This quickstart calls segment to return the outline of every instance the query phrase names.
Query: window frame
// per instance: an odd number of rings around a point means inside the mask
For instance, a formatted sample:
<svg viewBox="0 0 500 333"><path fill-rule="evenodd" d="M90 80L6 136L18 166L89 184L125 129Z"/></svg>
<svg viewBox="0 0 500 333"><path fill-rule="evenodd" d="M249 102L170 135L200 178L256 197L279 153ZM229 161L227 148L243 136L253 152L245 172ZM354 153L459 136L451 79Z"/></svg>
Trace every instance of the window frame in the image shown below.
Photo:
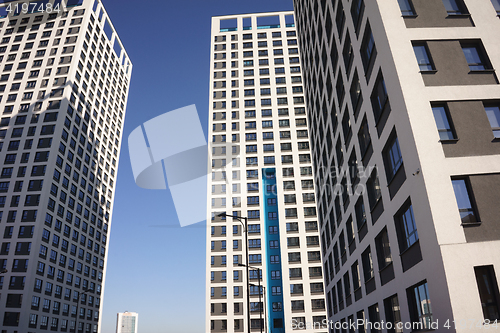
<svg viewBox="0 0 500 333"><path fill-rule="evenodd" d="M493 322L497 319L500 312L500 296L499 289L495 272L493 265L489 265L485 266L478 266L474 267L475 276L483 314L485 320L489 320ZM497 316L490 317L489 315L491 312L487 309L492 306L496 307ZM484 271L483 276L483 286L481 286L480 276L477 274L482 270ZM484 295L485 290L487 293L489 288L493 291L488 295ZM484 281L485 275L486 275L488 281ZM493 301L488 302L490 297ZM489 283L489 287L485 285Z"/></svg>
<svg viewBox="0 0 500 333"><path fill-rule="evenodd" d="M461 41L460 44L466 61L468 65L471 72L482 72L492 70L491 62L490 62L486 52L482 43L478 39L477 41L471 40L473 41ZM478 58L479 62L468 62L474 59L469 59L464 49L473 49L477 53L470 56ZM474 68L478 66L480 68Z"/></svg>
<svg viewBox="0 0 500 333"><path fill-rule="evenodd" d="M389 98L387 88L382 72L380 71L375 82L370 98L376 125L377 126L385 111L389 102ZM383 95L380 94L383 93Z"/></svg>
<svg viewBox="0 0 500 333"><path fill-rule="evenodd" d="M360 49L362 63L364 68L365 74L369 72L369 70L373 63L376 57L377 53L376 46L370 24L367 22Z"/></svg>
<svg viewBox="0 0 500 333"><path fill-rule="evenodd" d="M427 281L424 280L406 289L409 312L410 312L410 319L412 323L412 328L415 323L421 323L423 330L428 330L431 328L430 325L433 322L432 317L432 313L428 310L433 308L429 305L431 305ZM424 306L423 301L427 301L427 306ZM425 295L421 295L423 291ZM425 312L430 312L428 313L423 314Z"/></svg>
<svg viewBox="0 0 500 333"><path fill-rule="evenodd" d="M450 141L454 141L458 140L453 124L453 122L450 116L449 110L446 104L435 104L431 106L434 118L440 139L439 141L442 142ZM436 118L436 113L439 109L441 114L440 115L442 119L447 121L448 127L447 129L445 123L443 128L439 128L438 122ZM443 137L441 133L447 133L447 137Z"/></svg>
<svg viewBox="0 0 500 333"><path fill-rule="evenodd" d="M500 0L491 0L491 2L495 10L496 10L497 16L500 16Z"/></svg>
<svg viewBox="0 0 500 333"><path fill-rule="evenodd" d="M484 104L483 104L488 120L490 124L494 139L500 139L500 106L497 102L497 104L486 103ZM492 111L496 111L498 112L493 112L492 117L490 117L489 113L490 109L497 109ZM492 120L496 120L496 124L492 122ZM496 119L491 119L494 117ZM497 125L499 126L494 126Z"/></svg>
<svg viewBox="0 0 500 333"><path fill-rule="evenodd" d="M467 8L465 4L462 0L442 0L443 4L448 15L449 16L469 15Z"/></svg>
<svg viewBox="0 0 500 333"><path fill-rule="evenodd" d="M400 6L401 13L403 17L413 17L417 15L413 5L412 0L398 0L399 8ZM404 6L405 8L402 7Z"/></svg>
<svg viewBox="0 0 500 333"><path fill-rule="evenodd" d="M412 205L410 198L409 198L398 211L394 217L396 228L400 253L401 254L403 253L415 244L419 242L418 229L416 225L415 218Z"/></svg>
<svg viewBox="0 0 500 333"><path fill-rule="evenodd" d="M454 191L458 209L459 214L461 218L461 226L468 225L481 224L480 219L472 190L469 177L453 177L451 178L453 190ZM465 194L467 194L470 207L466 208L461 208L459 201L458 203L459 198L457 197L457 193L455 185L456 183L458 186L458 182L463 182L464 189L461 189L463 195L463 191L465 188ZM464 222L465 215L463 218L461 212L466 209L468 212L472 213L474 221L470 220L466 222Z"/></svg>
<svg viewBox="0 0 500 333"><path fill-rule="evenodd" d="M429 50L427 43L423 42L419 42L421 43L414 43L413 45L413 49L419 68L420 72L436 72L436 69ZM425 59L419 59L419 57L417 53L417 48L418 48L423 52L421 52ZM421 60L423 60L426 62L421 62ZM422 67L425 66L425 68Z"/></svg>

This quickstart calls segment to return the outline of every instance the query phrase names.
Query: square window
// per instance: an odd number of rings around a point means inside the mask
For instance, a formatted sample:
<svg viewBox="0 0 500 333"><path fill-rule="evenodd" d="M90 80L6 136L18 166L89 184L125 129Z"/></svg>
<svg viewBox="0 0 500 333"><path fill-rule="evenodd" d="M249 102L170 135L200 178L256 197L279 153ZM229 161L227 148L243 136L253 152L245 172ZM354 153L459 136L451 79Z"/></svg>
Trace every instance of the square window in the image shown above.
<svg viewBox="0 0 500 333"><path fill-rule="evenodd" d="M470 70L473 71L480 71L491 68L488 61L484 51L482 47L479 43L462 43L462 49Z"/></svg>

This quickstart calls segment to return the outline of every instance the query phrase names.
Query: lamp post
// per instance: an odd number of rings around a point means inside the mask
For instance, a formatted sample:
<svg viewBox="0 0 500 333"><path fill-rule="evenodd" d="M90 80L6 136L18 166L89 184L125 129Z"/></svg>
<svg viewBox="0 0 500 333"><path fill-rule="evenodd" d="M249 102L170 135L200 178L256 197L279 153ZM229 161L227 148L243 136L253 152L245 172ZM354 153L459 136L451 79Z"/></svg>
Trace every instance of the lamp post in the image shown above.
<svg viewBox="0 0 500 333"><path fill-rule="evenodd" d="M247 265L248 263L248 219L247 217L243 217L231 215L229 215L225 213L221 213L217 215L220 217L230 217L237 220L241 223L244 228L245 236L245 253ZM247 321L248 333L252 332L251 331L250 312L250 301L249 272L249 268L250 267L246 266L247 284ZM259 275L259 279L260 281L260 277Z"/></svg>
<svg viewBox="0 0 500 333"><path fill-rule="evenodd" d="M78 333L78 317L79 315L78 310L80 302L80 295L86 295L87 292L90 291L90 290L86 288L82 288L82 291L79 296L78 299L76 311L75 326L75 333Z"/></svg>
<svg viewBox="0 0 500 333"><path fill-rule="evenodd" d="M240 266L246 266L248 270L248 268L256 269L258 274L258 281L259 299L260 319L260 329L261 333L263 333L263 319L262 315L263 313L262 296L263 292L261 289L261 275L262 269L257 267L253 267L248 265L240 264L237 265Z"/></svg>
<svg viewBox="0 0 500 333"><path fill-rule="evenodd" d="M267 319L268 317L266 312L267 308L266 303L266 287L264 286L262 286L263 292L263 297L264 315L264 332L268 332L267 329Z"/></svg>
<svg viewBox="0 0 500 333"><path fill-rule="evenodd" d="M3 274L8 272L8 270L6 269L2 269L0 272L0 274Z"/></svg>

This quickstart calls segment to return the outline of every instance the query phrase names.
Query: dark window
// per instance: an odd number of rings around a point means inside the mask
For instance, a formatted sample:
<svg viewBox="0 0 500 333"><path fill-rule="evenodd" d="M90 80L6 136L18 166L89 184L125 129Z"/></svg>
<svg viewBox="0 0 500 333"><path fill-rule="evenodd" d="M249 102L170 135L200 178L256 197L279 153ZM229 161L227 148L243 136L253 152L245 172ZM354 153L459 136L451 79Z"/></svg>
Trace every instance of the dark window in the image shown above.
<svg viewBox="0 0 500 333"><path fill-rule="evenodd" d="M367 72L369 66L372 61L372 59L375 55L376 53L376 49L372 32L369 24L367 24L364 35L360 50L361 54L362 61L365 72Z"/></svg>
<svg viewBox="0 0 500 333"><path fill-rule="evenodd" d="M398 235L400 252L404 251L414 244L419 239L414 217L413 210L411 202L407 202L403 208L397 216L395 216L396 226L397 231Z"/></svg>
<svg viewBox="0 0 500 333"><path fill-rule="evenodd" d="M383 300L384 304L386 319L387 322L392 323L392 328L388 328L387 331L389 333L403 333L402 325L401 321L400 308L398 299L397 294Z"/></svg>
<svg viewBox="0 0 500 333"><path fill-rule="evenodd" d="M357 229L360 230L362 226L366 223L366 216L364 204L362 196L358 199L358 200L355 206L356 219Z"/></svg>
<svg viewBox="0 0 500 333"><path fill-rule="evenodd" d="M388 101L388 96L384 79L381 73L378 77L374 87L374 89L371 95L371 102L373 109L376 123L382 114Z"/></svg>
<svg viewBox="0 0 500 333"><path fill-rule="evenodd" d="M359 26L360 20L362 16L364 8L364 1L362 0L354 0L351 6L351 14L354 25L356 28L356 33Z"/></svg>
<svg viewBox="0 0 500 333"><path fill-rule="evenodd" d="M364 281L365 283L374 277L373 265L371 251L369 246L362 254L362 263L363 269Z"/></svg>
<svg viewBox="0 0 500 333"><path fill-rule="evenodd" d="M500 298L498 286L493 266L482 266L478 267L474 267L475 274L479 292L484 318L493 321L500 319L499 297Z"/></svg>
<svg viewBox="0 0 500 333"><path fill-rule="evenodd" d="M428 286L426 280L416 285L407 289L407 293L408 305L410 312L410 318L414 326L415 325L419 325L419 328L426 330L430 330L432 322L432 315L431 302L429 297Z"/></svg>
<svg viewBox="0 0 500 333"><path fill-rule="evenodd" d="M360 146L361 152L361 153L362 158L365 154L371 143L371 139L369 131L369 129L366 117L365 117L362 122L358 133L358 138Z"/></svg>
<svg viewBox="0 0 500 333"><path fill-rule="evenodd" d="M377 256L378 260L379 270L381 270L387 266L388 265L392 263L392 258L390 248L389 238L388 237L387 230L384 228L379 235L375 238Z"/></svg>
<svg viewBox="0 0 500 333"><path fill-rule="evenodd" d="M356 71L353 77L351 86L350 91L350 95L351 99L352 107L355 113L357 114L358 104L360 102L361 98L361 87L357 72Z"/></svg>
<svg viewBox="0 0 500 333"><path fill-rule="evenodd" d="M379 323L380 321L380 317L378 303L376 303L368 308L368 312L369 320L370 323ZM377 333L381 332L380 329L375 328L380 326L373 325L373 326L370 331L370 333Z"/></svg>
<svg viewBox="0 0 500 333"><path fill-rule="evenodd" d="M377 172L377 169L374 169L370 177L367 182L367 187L370 206L370 208L373 208L381 198L381 190Z"/></svg>

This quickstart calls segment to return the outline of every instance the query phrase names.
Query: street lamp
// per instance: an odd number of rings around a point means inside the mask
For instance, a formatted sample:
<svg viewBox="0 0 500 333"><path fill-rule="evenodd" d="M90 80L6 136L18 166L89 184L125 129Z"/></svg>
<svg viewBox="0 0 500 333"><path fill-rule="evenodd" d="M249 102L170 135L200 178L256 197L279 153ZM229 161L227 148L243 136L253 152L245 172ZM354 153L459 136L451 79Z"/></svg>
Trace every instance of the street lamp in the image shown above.
<svg viewBox="0 0 500 333"><path fill-rule="evenodd" d="M78 333L78 315L79 317L78 309L80 302L80 296L82 295L86 295L87 292L90 291L88 288L82 288L82 291L79 296L78 299L76 311L75 326L75 333ZM85 313L84 316L85 318Z"/></svg>
<svg viewBox="0 0 500 333"><path fill-rule="evenodd" d="M8 270L6 269L2 269L0 272L0 274L3 274L8 272Z"/></svg>
<svg viewBox="0 0 500 333"><path fill-rule="evenodd" d="M253 267L248 265L242 264L238 264L238 266L246 266L248 270L248 268L256 269L257 270L258 280L259 299L260 317L260 327L261 333L263 333L263 320L262 316L263 310L262 300L261 279L261 275L262 269L258 267Z"/></svg>
<svg viewBox="0 0 500 333"><path fill-rule="evenodd" d="M245 234L245 253L246 261L248 264L248 227L248 218L246 217L242 217L233 215L229 215L225 213L221 213L217 215L220 217L230 217L239 221L243 225ZM249 268L250 267L246 266L247 284L247 321L248 333L252 332L251 331L250 314L250 301L249 272ZM259 278L260 280L260 275Z"/></svg>

